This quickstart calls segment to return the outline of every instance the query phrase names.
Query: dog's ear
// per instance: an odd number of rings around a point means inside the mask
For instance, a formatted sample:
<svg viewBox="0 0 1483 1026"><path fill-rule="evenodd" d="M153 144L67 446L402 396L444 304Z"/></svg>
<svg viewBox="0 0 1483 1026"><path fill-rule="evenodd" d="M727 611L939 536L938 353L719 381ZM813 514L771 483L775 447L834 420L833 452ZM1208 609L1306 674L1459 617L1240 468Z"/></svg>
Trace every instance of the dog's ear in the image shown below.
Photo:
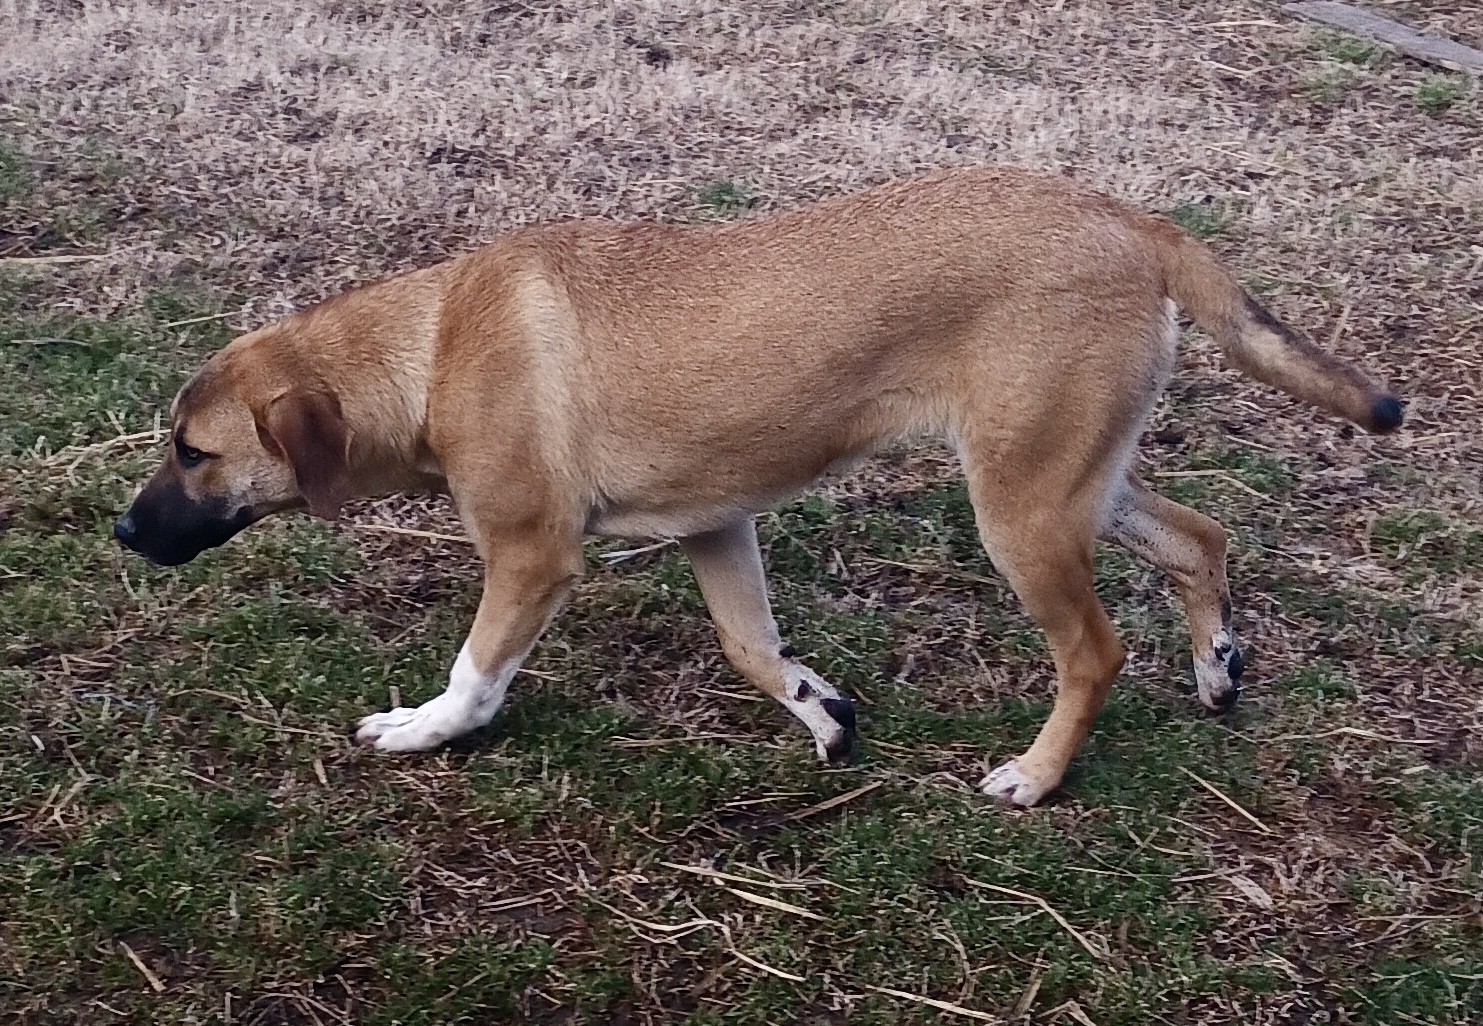
<svg viewBox="0 0 1483 1026"><path fill-rule="evenodd" d="M342 505L353 496L349 460L352 432L343 416L338 399L331 393L295 389L276 397L255 417L258 436L265 448L276 457L285 460L293 469L298 487L312 514L327 520L337 520Z"/></svg>

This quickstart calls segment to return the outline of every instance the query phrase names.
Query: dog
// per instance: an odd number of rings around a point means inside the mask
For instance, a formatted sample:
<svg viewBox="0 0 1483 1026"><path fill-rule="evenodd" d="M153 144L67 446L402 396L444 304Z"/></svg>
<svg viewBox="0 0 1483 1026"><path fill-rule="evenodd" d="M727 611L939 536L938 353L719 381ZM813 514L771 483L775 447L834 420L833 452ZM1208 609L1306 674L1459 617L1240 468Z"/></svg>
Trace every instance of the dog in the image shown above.
<svg viewBox="0 0 1483 1026"><path fill-rule="evenodd" d="M946 438L959 454L985 550L1047 636L1058 688L1052 711L1028 750L986 775L983 792L1028 807L1058 787L1124 663L1125 652L1093 588L1093 550L1099 538L1121 545L1169 574L1186 607L1199 700L1216 712L1235 704L1244 662L1232 626L1223 529L1211 518L1150 492L1132 472L1136 443L1176 361L1177 305L1247 374L1376 434L1401 426L1402 404L1372 379L1281 324L1246 294L1208 249L1173 224L1058 177L1000 167L929 172L776 216L704 227L580 220L513 231L480 250L345 293L236 339L209 359L174 399L170 453L114 527L119 542L162 565L182 564L272 513L299 508L332 521L350 499L407 490L449 493L485 567L482 600L442 693L423 704L366 715L353 733L358 742L393 751L425 751L491 722L514 675L583 570L583 537L678 537L731 664L805 724L823 761L848 759L857 738L852 702L797 659L771 614L753 517L884 445L921 434Z"/></svg>

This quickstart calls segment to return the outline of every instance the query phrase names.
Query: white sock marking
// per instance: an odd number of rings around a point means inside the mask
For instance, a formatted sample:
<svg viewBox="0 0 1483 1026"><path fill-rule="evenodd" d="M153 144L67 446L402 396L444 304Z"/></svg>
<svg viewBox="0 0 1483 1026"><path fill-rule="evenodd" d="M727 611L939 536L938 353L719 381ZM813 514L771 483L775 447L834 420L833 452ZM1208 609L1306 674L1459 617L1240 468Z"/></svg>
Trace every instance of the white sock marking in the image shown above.
<svg viewBox="0 0 1483 1026"><path fill-rule="evenodd" d="M1230 678L1229 663L1236 646L1235 640L1230 631L1223 627L1212 634L1210 655L1205 658L1195 658L1194 665L1198 694L1202 703L1212 709L1224 708L1222 701L1238 684Z"/></svg>
<svg viewBox="0 0 1483 1026"><path fill-rule="evenodd" d="M817 753L821 759L827 759L829 749L839 743L845 733L845 728L830 716L821 703L825 699L842 699L841 693L805 666L790 660L785 667L785 693L782 701L785 707L808 728L815 741Z"/></svg>
<svg viewBox="0 0 1483 1026"><path fill-rule="evenodd" d="M420 706L395 709L363 718L358 725L356 740L362 743L374 742L377 748L395 751L425 751L489 723L502 707L511 680L523 661L524 655L508 661L490 673L479 672L465 641L450 673L448 686L444 692Z"/></svg>

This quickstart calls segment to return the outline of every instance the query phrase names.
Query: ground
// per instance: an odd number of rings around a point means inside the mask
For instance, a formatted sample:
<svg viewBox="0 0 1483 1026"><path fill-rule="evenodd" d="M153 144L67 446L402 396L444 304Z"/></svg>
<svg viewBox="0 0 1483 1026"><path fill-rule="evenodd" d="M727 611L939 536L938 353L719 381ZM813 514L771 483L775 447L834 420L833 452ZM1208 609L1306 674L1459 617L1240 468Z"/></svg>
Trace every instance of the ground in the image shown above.
<svg viewBox="0 0 1483 1026"><path fill-rule="evenodd" d="M1237 0L993 4L840 0L462 4L333 0L117 4L25 0L0 7L0 1017L19 1023L931 1023L1430 1023L1483 1021L1483 733L1479 388L1483 323L1483 104L1477 83ZM1188 685L1189 642L1167 581L1115 550L1099 553L1099 587L1134 657L1063 789L1045 808L1012 813L973 790L984 769L1024 748L1046 711L1050 674L1042 642L979 548L951 458L931 445L900 449L765 518L762 528L780 622L812 666L859 699L864 751L848 769L819 769L804 731L724 665L689 571L672 545L593 544L588 575L490 729L439 754L398 758L351 748L343 731L361 714L439 691L477 600L477 567L444 503L414 498L365 504L336 526L287 515L178 570L154 569L110 544L109 524L160 454L169 397L199 358L237 333L360 281L440 259L522 224L585 214L686 221L763 215L920 168L988 160L1057 170L1175 219L1209 241L1278 315L1387 379L1409 402L1406 430L1368 438L1235 375L1195 331L1141 451L1141 471L1158 490L1218 517L1230 532L1236 619L1251 653L1247 698L1224 720L1203 716ZM1483 47L1483 13L1468 0L1374 3L1383 12Z"/></svg>

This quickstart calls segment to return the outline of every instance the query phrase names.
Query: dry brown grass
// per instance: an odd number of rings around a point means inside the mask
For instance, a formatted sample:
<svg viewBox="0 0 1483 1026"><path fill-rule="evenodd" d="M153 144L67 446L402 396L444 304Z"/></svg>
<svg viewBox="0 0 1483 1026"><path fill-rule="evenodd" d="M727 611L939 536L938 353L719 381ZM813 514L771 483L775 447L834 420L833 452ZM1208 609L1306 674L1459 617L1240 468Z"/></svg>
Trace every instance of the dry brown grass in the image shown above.
<svg viewBox="0 0 1483 1026"><path fill-rule="evenodd" d="M173 4L7 3L0 75L13 128L42 168L35 209L66 205L86 192L109 207L109 246L122 256L72 270L67 305L113 313L162 280L205 272L234 283L246 302L234 325L254 324L351 283L452 254L514 225L570 216L686 217L708 183L740 181L764 198L761 208L785 207L925 167L990 159L1064 171L1144 206L1167 210L1208 197L1239 206L1240 239L1222 244L1242 268L1283 286L1280 312L1326 338L1343 322L1337 346L1385 369L1410 397L1419 431L1394 444L1421 449L1475 421L1479 367L1466 340L1479 325L1475 212L1483 198L1476 106L1449 118L1429 118L1408 99L1428 70L1404 60L1371 70L1335 104L1311 103L1300 86L1313 29L1281 22L1265 5L1072 4L828 3L503 3L471 14L466 4ZM1461 3L1417 5L1425 23L1465 39L1480 32L1480 14ZM116 187L98 190L99 161L108 162ZM23 224L12 249L26 252Z"/></svg>

